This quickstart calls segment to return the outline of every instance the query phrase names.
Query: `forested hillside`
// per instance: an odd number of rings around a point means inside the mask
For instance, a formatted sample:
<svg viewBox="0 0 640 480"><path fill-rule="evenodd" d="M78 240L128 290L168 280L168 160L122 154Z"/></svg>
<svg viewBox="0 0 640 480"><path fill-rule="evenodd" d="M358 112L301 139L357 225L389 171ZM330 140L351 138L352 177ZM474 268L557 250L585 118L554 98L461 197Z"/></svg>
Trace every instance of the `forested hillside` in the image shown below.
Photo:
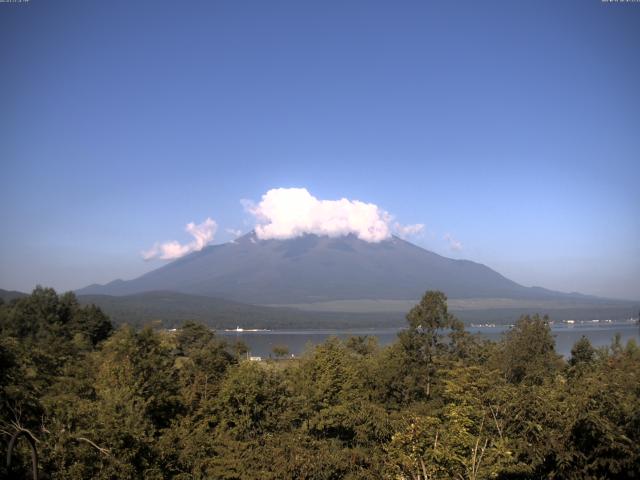
<svg viewBox="0 0 640 480"><path fill-rule="evenodd" d="M305 311L292 308L279 308L245 304L222 299L171 292L148 292L139 294L124 296L92 295L78 295L78 301L82 304L94 304L100 307L116 325L125 323L135 327L153 323L169 329L181 326L186 320L193 320L216 329L235 328L239 325L245 328L285 329L290 328L344 328L384 326L396 326L403 325L403 315L399 312L385 313L350 313Z"/></svg>
<svg viewBox="0 0 640 480"><path fill-rule="evenodd" d="M19 435L9 468L0 466L0 477L30 478L29 443L37 449L39 478L70 479L325 479L413 479L638 478L640 474L640 349L633 341L624 346L615 340L610 347L596 350L584 338L575 345L568 362L558 357L546 318L524 316L498 344L471 336L447 308L445 295L429 291L407 316L408 328L400 333L396 343L381 349L372 338L330 339L298 359L261 362L246 361L244 345L226 343L204 326L188 322L175 332L114 326L98 307L80 305L73 294L57 295L53 290L38 288L30 296L0 304L0 424L3 459L11 439Z"/></svg>

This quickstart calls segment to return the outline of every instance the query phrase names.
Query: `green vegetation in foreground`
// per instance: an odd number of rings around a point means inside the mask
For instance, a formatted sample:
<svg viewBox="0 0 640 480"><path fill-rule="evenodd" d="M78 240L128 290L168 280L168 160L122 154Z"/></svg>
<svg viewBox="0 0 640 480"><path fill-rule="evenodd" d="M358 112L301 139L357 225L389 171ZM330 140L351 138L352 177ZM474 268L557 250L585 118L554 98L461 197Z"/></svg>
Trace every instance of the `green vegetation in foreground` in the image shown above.
<svg viewBox="0 0 640 480"><path fill-rule="evenodd" d="M328 479L532 479L638 478L640 474L640 349L632 340L625 347L616 339L610 347L595 350L585 337L577 342L567 363L555 353L553 338L545 318L525 316L497 343L471 336L448 311L445 295L429 291L407 316L408 326L391 346L380 348L372 338L329 339L295 360L264 362L243 361L243 345L226 343L201 324L187 323L174 333L123 326L115 330L99 308L80 305L73 294L57 295L53 290L38 288L31 295L0 305L0 414L4 458L9 438L22 429L25 435L18 441L10 473L2 464L0 477L29 477L28 436L37 446L40 478L69 479Z"/></svg>

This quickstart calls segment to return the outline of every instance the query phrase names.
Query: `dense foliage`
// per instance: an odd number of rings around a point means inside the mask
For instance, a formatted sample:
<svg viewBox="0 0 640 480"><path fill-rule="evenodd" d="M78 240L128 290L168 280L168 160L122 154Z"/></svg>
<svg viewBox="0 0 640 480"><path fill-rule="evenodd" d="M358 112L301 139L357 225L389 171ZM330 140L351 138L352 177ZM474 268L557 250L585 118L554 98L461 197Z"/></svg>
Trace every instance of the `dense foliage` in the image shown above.
<svg viewBox="0 0 640 480"><path fill-rule="evenodd" d="M307 352L302 358L262 362L245 361L242 346L227 344L202 325L187 322L176 332L121 327L116 330L98 308L79 305L73 294L57 295L53 290L37 288L32 295L0 305L0 424L4 458L9 440L17 431L34 440L38 452L40 478L73 479L101 478L256 479L397 479L640 478L640 350L633 341L624 346L616 339L609 348L594 349L585 337L576 343L567 362L557 355L546 318L523 316L500 342L494 343L469 335L455 317L448 313L445 295L429 291L407 316L408 324L394 344L381 349L373 338L330 339ZM2 464L0 477L27 478L31 473L27 438L18 440L10 472Z"/></svg>

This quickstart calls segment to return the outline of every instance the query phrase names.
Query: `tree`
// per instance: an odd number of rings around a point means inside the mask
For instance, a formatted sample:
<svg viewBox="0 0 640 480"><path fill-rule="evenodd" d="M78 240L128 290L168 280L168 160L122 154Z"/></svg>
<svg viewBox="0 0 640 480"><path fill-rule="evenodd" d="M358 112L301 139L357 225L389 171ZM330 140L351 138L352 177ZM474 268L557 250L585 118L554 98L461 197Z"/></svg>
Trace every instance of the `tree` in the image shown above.
<svg viewBox="0 0 640 480"><path fill-rule="evenodd" d="M81 306L73 292L57 295L54 289L37 286L33 291L31 295L17 300L4 307L0 320L0 330L3 334L21 339L21 341L38 346L51 352L57 356L71 355L74 349L68 342L77 335L85 337L94 346L107 338L113 330L113 326L106 315L96 305Z"/></svg>
<svg viewBox="0 0 640 480"><path fill-rule="evenodd" d="M569 360L569 365L573 366L589 364L594 361L596 352L591 343L586 336L583 335L574 345L571 350L571 356Z"/></svg>
<svg viewBox="0 0 640 480"><path fill-rule="evenodd" d="M346 347L351 350L360 355L365 356L371 355L376 352L379 348L377 338L374 336L352 336L347 339L346 343Z"/></svg>
<svg viewBox="0 0 640 480"><path fill-rule="evenodd" d="M211 403L218 391L220 382L224 377L229 367L237 363L237 359L229 352L227 343L219 338L206 326L192 322L186 322L176 335L177 349L176 367L179 373L182 401L184 405L192 415L206 415Z"/></svg>
<svg viewBox="0 0 640 480"><path fill-rule="evenodd" d="M396 372L404 377L405 381L401 388L406 389L407 399L429 399L437 369L437 357L446 353L456 346L451 340L454 336L464 330L462 323L448 312L446 295L438 291L427 291L419 303L413 307L407 315L408 328L398 334L401 363L401 372ZM449 336L449 341L445 341L445 331Z"/></svg>
<svg viewBox="0 0 640 480"><path fill-rule="evenodd" d="M206 346L214 337L214 333L207 326L191 321L186 321L176 334L177 344L180 350L186 355L193 351L196 351Z"/></svg>
<svg viewBox="0 0 640 480"><path fill-rule="evenodd" d="M289 348L285 345L275 345L272 350L272 351L277 358L282 358L289 354Z"/></svg>
<svg viewBox="0 0 640 480"><path fill-rule="evenodd" d="M267 366L253 362L243 362L230 370L223 382L215 401L215 412L219 422L217 429L218 433L230 434L233 438L239 440L255 438L268 432L273 432L286 426L279 418L287 405L289 396L279 373Z"/></svg>
<svg viewBox="0 0 640 480"><path fill-rule="evenodd" d="M537 314L532 317L528 315L522 316L510 330L506 333L502 343L501 367L507 380L512 383L526 382L532 384L541 384L545 378L549 378L562 366L561 357L555 353L555 343L546 315L543 319Z"/></svg>

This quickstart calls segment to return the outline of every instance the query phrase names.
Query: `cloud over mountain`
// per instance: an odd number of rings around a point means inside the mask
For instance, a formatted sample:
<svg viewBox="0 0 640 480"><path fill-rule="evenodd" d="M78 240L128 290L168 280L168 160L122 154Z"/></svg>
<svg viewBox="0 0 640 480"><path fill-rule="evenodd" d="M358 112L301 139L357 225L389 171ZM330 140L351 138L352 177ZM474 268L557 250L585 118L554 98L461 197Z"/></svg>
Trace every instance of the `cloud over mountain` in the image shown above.
<svg viewBox="0 0 640 480"><path fill-rule="evenodd" d="M193 222L187 224L185 230L194 237L193 241L186 244L182 244L177 241L169 241L162 243L156 243L148 250L142 252L143 260L149 260L157 258L165 260L177 259L189 253L202 250L207 245L213 241L217 228L216 222L212 218L208 218L203 222L197 225Z"/></svg>
<svg viewBox="0 0 640 480"><path fill-rule="evenodd" d="M244 201L245 209L254 216L257 222L255 229L258 239L288 239L310 234L335 238L351 234L364 241L376 243L389 238L391 234L390 223L392 219L391 215L374 204L343 198L336 200L320 200L313 196L304 188L279 188L266 191L258 205Z"/></svg>
<svg viewBox="0 0 640 480"><path fill-rule="evenodd" d="M393 232L403 238L420 234L424 229L424 224L403 225L394 221L393 216L375 204L344 198L336 200L325 200L316 198L305 188L277 188L268 190L257 204L250 200L243 199L239 202L255 221L255 237L259 240L275 239L282 240L300 237L308 234L333 238L353 235L359 239L369 243L377 243L390 238ZM192 223L187 224L185 230L194 237L193 241L184 244L177 241L157 242L149 249L141 253L145 260L159 259L172 260L202 249L213 241L218 225L213 219L209 218L199 224ZM225 232L236 239L243 233L239 230L226 227Z"/></svg>
<svg viewBox="0 0 640 480"><path fill-rule="evenodd" d="M417 235L423 232L425 228L425 225L420 223L416 224L403 225L397 222L394 225L394 229L398 236L402 238L406 238L408 237Z"/></svg>
<svg viewBox="0 0 640 480"><path fill-rule="evenodd" d="M462 242L454 238L451 234L447 233L443 236L444 240L448 242L450 250L455 251L461 251L463 248Z"/></svg>

